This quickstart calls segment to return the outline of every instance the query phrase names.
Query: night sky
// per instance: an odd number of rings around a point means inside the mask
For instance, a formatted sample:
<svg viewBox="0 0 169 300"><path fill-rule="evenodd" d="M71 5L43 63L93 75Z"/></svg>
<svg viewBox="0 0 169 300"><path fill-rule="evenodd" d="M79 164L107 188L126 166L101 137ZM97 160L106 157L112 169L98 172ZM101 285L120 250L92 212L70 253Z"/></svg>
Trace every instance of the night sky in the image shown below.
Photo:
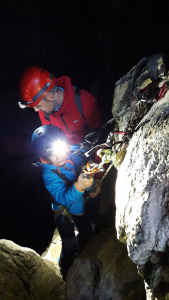
<svg viewBox="0 0 169 300"><path fill-rule="evenodd" d="M1 42L0 53L1 63L0 76L1 80L0 84L1 92L0 127L1 145L0 149L1 177L0 216L0 238L9 239L22 246L30 247L39 253L43 252L51 240L54 228L53 216L50 206L50 197L43 184L41 177L41 170L30 164L36 160L31 151L31 135L36 128L41 125L37 113L31 109L21 110L16 103L21 100L19 93L19 79L26 68L35 65L48 69L58 77L64 75L71 77L72 83L93 93L97 98L102 109L105 122L111 117L111 111L114 83L137 63L141 58L161 52L169 53L169 1L162 1L100 0L80 1L75 0L49 1L39 0L19 1L7 0L1 4L0 17L0 32Z"/></svg>

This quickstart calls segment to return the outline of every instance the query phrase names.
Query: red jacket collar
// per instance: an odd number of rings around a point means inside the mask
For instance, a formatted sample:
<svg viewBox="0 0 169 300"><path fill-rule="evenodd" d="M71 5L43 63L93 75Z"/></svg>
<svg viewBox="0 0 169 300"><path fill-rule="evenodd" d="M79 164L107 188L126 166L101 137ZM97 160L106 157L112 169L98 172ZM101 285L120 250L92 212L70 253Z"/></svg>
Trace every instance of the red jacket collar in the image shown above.
<svg viewBox="0 0 169 300"><path fill-rule="evenodd" d="M75 91L74 87L71 83L71 79L67 76L63 76L58 78L57 78L55 82L57 86L59 86L63 88L64 90L64 98L62 106L59 110L60 111L55 112L54 114L58 115L62 114L69 105L74 101L75 97Z"/></svg>

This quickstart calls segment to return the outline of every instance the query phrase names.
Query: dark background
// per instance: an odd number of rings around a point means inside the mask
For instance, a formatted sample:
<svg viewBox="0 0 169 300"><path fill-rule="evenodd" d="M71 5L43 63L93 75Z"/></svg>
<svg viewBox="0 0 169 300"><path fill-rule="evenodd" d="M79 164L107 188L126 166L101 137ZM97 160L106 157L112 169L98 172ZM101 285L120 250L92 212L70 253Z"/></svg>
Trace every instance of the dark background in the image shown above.
<svg viewBox="0 0 169 300"><path fill-rule="evenodd" d="M0 220L0 238L9 239L22 246L30 247L39 253L43 252L45 248L51 240L54 228L53 216L49 202L49 196L42 182L40 169L30 164L36 160L31 153L30 139L33 131L41 125L37 114L31 109L21 110L16 103L21 100L19 93L19 79L26 68L35 65L48 69L58 77L64 75L71 77L72 83L91 92L96 95L103 112L104 122L111 118L111 108L113 96L114 83L134 66L142 57L152 55L159 52L169 53L169 1L105 0L82 1L76 0L59 0L52 1L36 0L19 1L7 0L0 4L0 37L1 41L0 54L1 65L0 70L0 99L1 103L0 116L0 132L1 142L0 153L1 175Z"/></svg>

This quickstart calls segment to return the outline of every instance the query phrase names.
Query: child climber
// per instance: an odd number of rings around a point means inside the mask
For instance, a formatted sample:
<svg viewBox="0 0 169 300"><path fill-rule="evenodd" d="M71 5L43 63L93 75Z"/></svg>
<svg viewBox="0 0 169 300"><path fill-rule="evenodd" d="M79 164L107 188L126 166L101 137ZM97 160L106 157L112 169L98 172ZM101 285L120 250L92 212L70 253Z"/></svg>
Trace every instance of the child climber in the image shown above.
<svg viewBox="0 0 169 300"><path fill-rule="evenodd" d="M87 190L91 190L93 187L93 178L88 179L83 177L81 169L84 164L83 158L81 156L74 154L70 154L70 147L66 135L58 127L51 125L44 125L35 130L32 136L32 140L34 148L41 162L41 166L43 170L43 179L47 189L52 196L52 209L57 213L56 223L62 242L62 249L60 257L59 264L64 281L65 280L67 272L74 259L76 253L82 251L86 244L93 234L92 228L88 214L85 209L83 193ZM74 230L74 223L79 233L76 240ZM94 197L95 197L97 193L95 192Z"/></svg>

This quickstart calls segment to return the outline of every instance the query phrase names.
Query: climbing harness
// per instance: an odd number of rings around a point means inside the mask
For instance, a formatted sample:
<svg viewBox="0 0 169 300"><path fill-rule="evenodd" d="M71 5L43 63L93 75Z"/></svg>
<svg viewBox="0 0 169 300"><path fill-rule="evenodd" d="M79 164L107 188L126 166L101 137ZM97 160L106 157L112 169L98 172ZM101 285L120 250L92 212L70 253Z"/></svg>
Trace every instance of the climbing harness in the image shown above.
<svg viewBox="0 0 169 300"><path fill-rule="evenodd" d="M65 214L72 223L73 221L73 220L72 216L68 210L69 209L66 209L63 205L59 205L60 209L59 207L59 210L55 211L57 210L54 210L55 214L55 220L61 213L62 215L64 211Z"/></svg>
<svg viewBox="0 0 169 300"><path fill-rule="evenodd" d="M106 142L106 143L98 145L96 146L101 148L97 151L97 156L101 157L101 161L99 164L95 163L87 163L87 164L82 170L86 176L86 178L90 178L91 177L95 174L99 172L104 172L105 170L103 166L106 164L111 162L111 163L107 170L98 184L97 187L100 186L103 181L117 160L118 161L120 158L120 152L123 144L126 144L126 140L123 140L118 142L114 142L114 134L121 134L125 137L126 133L121 131L111 131L108 136ZM85 198L86 202L90 198L88 194ZM118 148L117 150L115 149L118 144ZM104 147L109 147L108 149ZM88 152L87 155L89 154ZM95 190L94 188L93 191Z"/></svg>

